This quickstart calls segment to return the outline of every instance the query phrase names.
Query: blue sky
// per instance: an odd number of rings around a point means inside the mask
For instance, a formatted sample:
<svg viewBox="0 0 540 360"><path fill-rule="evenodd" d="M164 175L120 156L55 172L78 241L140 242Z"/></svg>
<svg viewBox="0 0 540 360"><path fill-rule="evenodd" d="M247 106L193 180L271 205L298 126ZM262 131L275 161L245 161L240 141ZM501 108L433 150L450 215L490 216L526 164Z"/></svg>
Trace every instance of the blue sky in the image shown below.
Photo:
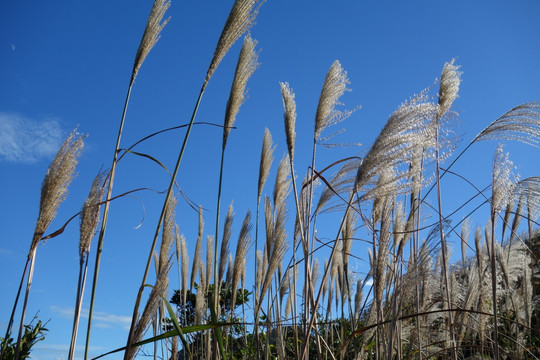
<svg viewBox="0 0 540 360"><path fill-rule="evenodd" d="M321 168L338 159L360 153L368 148L390 114L405 100L434 83L445 62L455 58L463 73L460 95L453 108L458 112L456 133L464 139L458 150L493 120L518 104L540 99L540 23L538 19L540 4L536 1L503 2L495 1L380 1L267 1L250 35L259 42L261 65L248 84L250 96L241 109L227 146L222 212L234 200L236 221L234 237L247 210L255 211L259 157L264 128L269 127L277 146L275 163L265 190L270 192L277 163L286 150L279 81L288 81L296 96L298 117L297 124L296 172L302 178L310 160L314 114L325 74L334 60L339 60L350 78L352 91L342 97L346 109L363 106L341 125L348 130L335 141L364 145L317 151ZM40 185L48 165L63 139L75 127L88 136L75 181L50 230L55 230L80 209L98 169L109 166L133 61L152 1L10 1L0 4L0 215L2 230L0 243L0 333L4 331L31 239L39 203ZM232 1L203 1L173 2L167 14L172 19L144 63L135 82L122 143L125 147L151 132L187 122ZM148 191L112 202L95 309L97 313L91 351L95 355L122 345L163 197ZM67 356L78 269L78 221L71 223L64 234L39 247L28 312L29 316L38 311L41 320L49 320L47 340L37 346L33 359L61 359ZM205 208L205 234L213 234L221 136L219 128L199 126L194 128L180 171L179 182L186 195ZM239 43L231 49L212 78L203 99L197 120L221 123L240 47ZM168 175L154 164L136 157L127 157L118 165L115 194L143 186L162 191L168 185ZM495 142L475 145L454 169L481 187L488 185ZM137 150L151 154L172 168L184 132L175 131L141 145ZM522 178L535 174L539 149L512 144L506 146ZM187 238L190 251L194 250L197 216L182 200L177 210L177 222ZM442 203L451 209L465 200L468 188L448 182ZM320 230L321 236L334 236L338 225L328 220ZM356 256L368 259L364 244L356 244ZM482 218L472 224L484 225L486 220ZM172 270L171 283L177 281Z"/></svg>

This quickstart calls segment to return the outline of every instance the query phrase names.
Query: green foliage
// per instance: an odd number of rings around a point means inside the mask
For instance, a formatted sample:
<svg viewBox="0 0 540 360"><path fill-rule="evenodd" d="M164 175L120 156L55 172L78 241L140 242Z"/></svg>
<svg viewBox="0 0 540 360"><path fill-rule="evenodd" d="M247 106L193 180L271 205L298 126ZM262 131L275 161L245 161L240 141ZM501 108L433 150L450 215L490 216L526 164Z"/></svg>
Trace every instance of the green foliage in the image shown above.
<svg viewBox="0 0 540 360"><path fill-rule="evenodd" d="M25 359L30 358L30 353L33 346L40 341L45 340L45 334L48 330L42 322L39 319L35 325L31 323L23 326L25 330L20 343L20 351L19 353L20 359ZM8 336L8 338L0 338L1 357L0 360L15 360L16 344L16 340Z"/></svg>

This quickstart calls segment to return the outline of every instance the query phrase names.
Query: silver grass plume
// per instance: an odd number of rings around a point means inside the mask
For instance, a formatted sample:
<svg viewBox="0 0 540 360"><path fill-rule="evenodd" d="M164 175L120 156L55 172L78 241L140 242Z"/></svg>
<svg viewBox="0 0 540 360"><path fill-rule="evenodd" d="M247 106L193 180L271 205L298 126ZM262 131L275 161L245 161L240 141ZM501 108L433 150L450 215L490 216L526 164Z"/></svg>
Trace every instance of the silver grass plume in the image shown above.
<svg viewBox="0 0 540 360"><path fill-rule="evenodd" d="M289 177L290 173L290 166L287 155L284 155L278 166L278 170L277 170L274 188L273 198L274 202L274 207L276 208L280 206L284 203L290 191L290 185L291 181Z"/></svg>
<svg viewBox="0 0 540 360"><path fill-rule="evenodd" d="M259 289L262 284L264 268L263 261L263 253L261 250L257 250L256 253L257 261L257 265L256 278L255 280L257 284L257 289L258 287Z"/></svg>
<svg viewBox="0 0 540 360"><path fill-rule="evenodd" d="M536 101L520 105L512 109L494 121L478 134L473 141L490 140L513 140L522 142L536 147L540 147L540 101Z"/></svg>
<svg viewBox="0 0 540 360"><path fill-rule="evenodd" d="M141 316L137 322L134 331L133 339L131 343L134 344L141 341L144 334L149 324L151 324L157 313L158 308L162 302L162 298L167 298L168 278L168 274L171 266L170 261L158 276L146 304ZM134 346L129 346L126 355L126 359L133 359L138 352L138 348Z"/></svg>
<svg viewBox="0 0 540 360"><path fill-rule="evenodd" d="M230 48L237 40L253 26L260 7L266 0L236 0L229 14L217 44L213 57L209 66L203 87L204 88L217 68L219 64Z"/></svg>
<svg viewBox="0 0 540 360"><path fill-rule="evenodd" d="M286 302L285 311L284 316L285 314L285 318L288 318L292 311L294 294L290 292Z"/></svg>
<svg viewBox="0 0 540 360"><path fill-rule="evenodd" d="M310 286L314 289L315 289L317 281L319 280L320 274L319 268L320 266L318 258L315 258L314 261L312 273L311 278L312 285Z"/></svg>
<svg viewBox="0 0 540 360"><path fill-rule="evenodd" d="M75 169L84 144L83 139L87 136L79 134L74 129L64 142L47 170L46 174L42 183L41 192L39 214L36 222L33 239L31 245L29 255L36 249L43 235L56 215L58 208L67 196L69 184L75 176Z"/></svg>
<svg viewBox="0 0 540 360"><path fill-rule="evenodd" d="M205 295L207 286L209 285L205 284L204 268L202 262L199 262L200 274L200 283L197 289L195 309L195 313L194 324L197 325L202 324L204 318L204 314L206 310L206 297Z"/></svg>
<svg viewBox="0 0 540 360"><path fill-rule="evenodd" d="M503 153L503 146L499 145L496 150L494 157L494 161L492 179L492 200L491 202L493 215L503 210L512 197L514 186L514 182L511 178L512 174L511 173L513 164L509 159L509 155Z"/></svg>
<svg viewBox="0 0 540 360"><path fill-rule="evenodd" d="M288 82L282 83L280 81L281 92L283 101L284 111L284 117L286 138L289 155L291 161L294 160L295 140L296 133L295 132L295 124L297 115L296 112L295 95L290 88Z"/></svg>
<svg viewBox="0 0 540 360"><path fill-rule="evenodd" d="M504 241L506 231L509 226L510 228L510 218L512 213L514 209L514 201L508 201L506 207L503 219L502 227L501 232L501 242Z"/></svg>
<svg viewBox="0 0 540 360"><path fill-rule="evenodd" d="M286 208L284 204L277 209L277 215L275 223L275 227L273 237L270 239L271 243L269 247L267 247L269 250L268 263L262 284L259 297L259 305L255 312L258 313L261 302L270 286L274 274L281 262L288 248L288 245L286 241L287 234L285 230L286 214Z"/></svg>
<svg viewBox="0 0 540 360"><path fill-rule="evenodd" d="M155 0L152 7L143 36L136 54L132 72L131 81L132 83L134 81L140 68L146 57L150 51L160 38L160 33L170 19L170 18L163 20L165 13L170 6L170 1L166 0Z"/></svg>
<svg viewBox="0 0 540 360"><path fill-rule="evenodd" d="M450 61L444 64L441 76L440 87L438 96L439 98L439 107L438 118L440 119L451 107L454 101L458 96L458 92L462 73L458 70L461 66L455 66L454 63L455 58Z"/></svg>
<svg viewBox="0 0 540 360"><path fill-rule="evenodd" d="M344 226L342 234L343 242L343 247L342 252L343 258L342 260L346 271L348 269L348 265L349 255L351 250L352 244L352 239L354 238L354 234L358 217L355 211L351 211L347 212L347 217Z"/></svg>
<svg viewBox="0 0 540 360"><path fill-rule="evenodd" d="M477 227L475 231L474 242L475 240L475 249L477 264L478 269L482 272L483 266L483 260L481 244L482 237L481 228Z"/></svg>
<svg viewBox="0 0 540 360"><path fill-rule="evenodd" d="M470 231L471 233L469 218L466 218L463 222L462 221L460 238L461 242L461 250L462 260L463 266L466 262L467 247L469 236L470 238Z"/></svg>
<svg viewBox="0 0 540 360"><path fill-rule="evenodd" d="M393 235L394 241L393 246L398 252L396 255L399 257L402 250L410 235L405 233L406 229L405 208L404 210L405 205L401 202L397 202L395 206L394 214L393 229Z"/></svg>
<svg viewBox="0 0 540 360"><path fill-rule="evenodd" d="M199 206L199 216L198 235L195 250L193 261L191 276L190 285L190 289L192 289L194 284L198 269L201 256L201 252L203 232L204 224L202 212L203 211L201 206Z"/></svg>
<svg viewBox="0 0 540 360"><path fill-rule="evenodd" d="M80 221L80 233L79 252L81 259L89 253L91 242L96 232L99 220L101 201L104 193L106 182L106 174L102 171L100 171L95 178L93 182L88 196L83 205Z"/></svg>
<svg viewBox="0 0 540 360"><path fill-rule="evenodd" d="M206 291L211 283L211 279L213 271L212 272L213 266L212 268L213 263L214 253L214 236L212 235L207 235L206 262L206 282L205 280L206 286ZM218 285L221 280L221 278L217 279L214 279L215 287L217 290L218 286ZM227 257L225 257L225 260L227 260Z"/></svg>
<svg viewBox="0 0 540 360"><path fill-rule="evenodd" d="M248 35L244 38L244 42L240 54L234 78L226 108L225 117L225 121L223 131L223 142L222 147L225 148L230 131L234 124L240 107L246 99L247 92L246 87L248 81L251 76L259 66L258 59L258 55L255 49L257 42Z"/></svg>
<svg viewBox="0 0 540 360"><path fill-rule="evenodd" d="M523 202L522 207L527 207L527 214L525 217L529 223L529 231L531 228L531 224L537 217L540 204L540 177L534 176L536 177L529 177L520 181L515 188L515 196L523 197Z"/></svg>
<svg viewBox="0 0 540 360"><path fill-rule="evenodd" d="M265 269L267 268L269 256L271 252L271 248L273 243L274 233L274 223L275 225L274 218L272 212L272 207L270 198L267 196L265 196L264 209L265 226L266 234L266 241L264 247L263 260L263 264L262 268Z"/></svg>
<svg viewBox="0 0 540 360"><path fill-rule="evenodd" d="M522 215L524 203L524 196L523 192L520 192L518 196L519 196L518 204L517 205L514 213L514 217L512 223L510 237L510 244L511 244L514 237L516 236L518 228L522 219Z"/></svg>
<svg viewBox="0 0 540 360"><path fill-rule="evenodd" d="M231 284L232 282L233 271L234 261L233 255L230 253L229 252L228 264L227 268L227 272L225 281L227 284Z"/></svg>
<svg viewBox="0 0 540 360"><path fill-rule="evenodd" d="M360 165L357 172L354 189L359 192L372 178L386 169L396 166L412 157L418 147L423 148L434 147L434 128L431 120L437 112L437 106L426 101L426 93L424 92L401 105L390 117ZM395 192L400 189L397 181L405 176L401 174L394 181ZM388 191L392 188L392 184L388 183L385 187Z"/></svg>
<svg viewBox="0 0 540 360"><path fill-rule="evenodd" d="M250 233L252 225L251 224L251 212L248 210L244 219L240 232L237 244L233 269L232 280L232 294L236 294L236 290L237 290L240 279L243 273L245 273L245 267L247 254L251 241ZM232 300L232 305L231 309L233 309L236 301L236 296L233 295Z"/></svg>
<svg viewBox="0 0 540 360"><path fill-rule="evenodd" d="M347 77L347 73L343 69L339 61L335 60L326 75L326 77L320 95L315 118L314 142L318 141L321 134L324 129L330 126L340 122L350 116L351 111L342 112L335 109L336 105L340 105L339 98L348 90L347 85L351 83Z"/></svg>
<svg viewBox="0 0 540 360"><path fill-rule="evenodd" d="M358 277L356 290L354 303L355 307L355 317L357 317L360 315L361 311L363 296L363 294L362 290L363 286L362 279Z"/></svg>
<svg viewBox="0 0 540 360"><path fill-rule="evenodd" d="M175 219L176 215L175 210L177 203L177 199L174 195L169 197L166 206L163 225L162 240L160 247L159 253L159 257L158 270L162 271L170 260L170 253L172 249L173 240L175 237Z"/></svg>
<svg viewBox="0 0 540 360"><path fill-rule="evenodd" d="M182 280L183 298L183 304L185 304L187 295L188 283L187 284L188 278L189 258L187 250L186 239L182 233L179 238L181 253L182 258L181 275Z"/></svg>
<svg viewBox="0 0 540 360"><path fill-rule="evenodd" d="M275 146L272 142L272 137L270 132L267 127L265 130L262 147L259 171L258 184L258 191L257 202L259 204L262 193L263 188L268 176L270 168L274 159L274 154Z"/></svg>
<svg viewBox="0 0 540 360"><path fill-rule="evenodd" d="M328 284L330 282L326 281L322 283L321 284L321 293L323 298L324 298L327 290ZM324 269L327 269L328 267L328 259L325 258L324 263Z"/></svg>
<svg viewBox="0 0 540 360"><path fill-rule="evenodd" d="M219 264L218 278L215 283L218 284L222 281L225 270L228 257L230 251L229 248L229 241L231 236L233 219L234 219L233 207L232 202L229 206L225 221L222 241L221 242L221 246Z"/></svg>
<svg viewBox="0 0 540 360"><path fill-rule="evenodd" d="M292 274L293 268L291 267L286 270L284 275L282 279L281 280L279 288L279 295L280 303L282 303L284 297L290 289L290 286L292 278Z"/></svg>

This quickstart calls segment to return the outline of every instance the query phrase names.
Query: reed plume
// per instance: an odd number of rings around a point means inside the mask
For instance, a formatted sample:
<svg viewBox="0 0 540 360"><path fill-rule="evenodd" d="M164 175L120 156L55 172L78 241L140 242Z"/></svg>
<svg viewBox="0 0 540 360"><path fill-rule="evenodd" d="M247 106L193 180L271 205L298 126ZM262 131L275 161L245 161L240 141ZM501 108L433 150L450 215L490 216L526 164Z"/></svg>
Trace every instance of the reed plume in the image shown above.
<svg viewBox="0 0 540 360"><path fill-rule="evenodd" d="M198 269L201 256L201 252L203 233L204 225L203 214L203 210L201 205L199 209L198 235L194 254L194 258L192 267L190 285L190 289L192 289L194 284Z"/></svg>
<svg viewBox="0 0 540 360"><path fill-rule="evenodd" d="M232 225L234 218L233 206L232 203L229 206L227 215L226 216L221 244L219 264L218 277L215 284L219 284L222 281L225 270L230 249L229 243L232 231Z"/></svg>
<svg viewBox="0 0 540 360"><path fill-rule="evenodd" d="M64 142L58 152L48 169L42 184L39 213L34 232L34 236L31 244L29 253L33 252L39 243L43 235L56 215L60 204L66 199L68 192L68 187L72 180L76 175L75 171L83 146L83 139L87 136L78 134L74 129Z"/></svg>
<svg viewBox="0 0 540 360"><path fill-rule="evenodd" d="M170 1L166 0L155 0L152 7L140 44L135 57L132 73L131 83L134 81L143 62L150 51L160 38L160 34L163 29L170 19L171 18L163 19L163 18L170 5Z"/></svg>
<svg viewBox="0 0 540 360"><path fill-rule="evenodd" d="M248 211L243 221L238 240L235 254L234 261L232 279L232 302L231 311L234 312L236 300L236 292L243 273L245 273L245 267L247 260L246 259L251 240L250 236L251 226L251 213L252 212Z"/></svg>
<svg viewBox="0 0 540 360"><path fill-rule="evenodd" d="M187 295L188 285L188 276L189 260L189 256L187 252L186 238L182 233L179 237L180 248L181 254L182 263L181 270L182 290L183 294L183 304L185 304Z"/></svg>
<svg viewBox="0 0 540 360"><path fill-rule="evenodd" d="M212 277L212 273L214 254L214 237L211 235L207 235L206 252L206 282L205 280L206 287L204 291L208 293L208 287L210 286ZM215 292L219 294L219 287L218 283L220 282L220 278L214 280ZM227 257L224 258L227 259Z"/></svg>
<svg viewBox="0 0 540 360"><path fill-rule="evenodd" d="M171 265L169 261L158 275L154 286L153 287L143 311L135 326L135 327L132 339L132 344L134 344L141 341L144 334L157 315L157 313L163 298L167 299L168 275ZM125 359L133 359L137 353L139 349L131 345L126 348Z"/></svg>
<svg viewBox="0 0 540 360"><path fill-rule="evenodd" d="M208 82L223 58L233 44L245 33L253 26L260 7L266 0L236 0L230 12L220 36L212 59L208 69L204 84L208 83Z"/></svg>
<svg viewBox="0 0 540 360"><path fill-rule="evenodd" d="M245 101L247 94L246 86L249 79L259 66L258 59L258 55L254 48L258 43L248 35L244 38L244 42L240 54L234 78L226 108L223 132L223 142L222 147L225 148L230 131L234 124L240 107Z"/></svg>
<svg viewBox="0 0 540 360"><path fill-rule="evenodd" d="M449 62L445 63L442 71L441 76L439 92L439 102L438 100L439 108L438 117L441 118L451 107L453 103L458 96L458 92L461 79L461 72L457 70L461 67L454 65L455 58Z"/></svg>
<svg viewBox="0 0 540 360"><path fill-rule="evenodd" d="M295 95L290 88L288 83L287 82L283 83L280 83L282 97L284 110L284 117L286 138L289 155L291 161L294 160L295 140L296 135L295 130L295 124L297 116L296 111Z"/></svg>
<svg viewBox="0 0 540 360"><path fill-rule="evenodd" d="M13 309L7 329L6 334L10 333L15 311L27 268L29 268L25 293L18 333L15 354L15 359L19 358L20 343L24 324L25 315L30 289L32 282L37 248L40 243L45 232L53 220L56 216L59 206L66 199L68 192L68 187L72 180L76 176L75 170L84 145L83 140L86 136L80 134L73 130L68 136L62 145L48 168L41 187L41 193L39 211L29 252L28 252L26 265L21 278L21 283L15 300Z"/></svg>
<svg viewBox="0 0 540 360"><path fill-rule="evenodd" d="M340 62L336 60L332 65L327 73L321 92L315 118L314 142L318 141L322 132L328 127L338 123L344 120L352 114L352 111L339 111L334 108L340 104L339 100L346 91L351 91L346 87L350 82L347 76L347 72L343 70Z"/></svg>
<svg viewBox="0 0 540 360"><path fill-rule="evenodd" d="M270 168L274 159L274 155L273 154L276 147L272 142L272 137L270 131L266 127L263 140L259 170L258 184L257 201L259 204L262 193L263 188L268 176Z"/></svg>
<svg viewBox="0 0 540 360"><path fill-rule="evenodd" d="M88 262L88 258L91 242L96 233L99 222L101 201L104 194L106 183L106 172L100 171L93 181L89 194L83 205L80 221L80 237L79 248L80 264L76 298L74 320L71 342L68 357L69 360L73 360L75 349L84 292L85 287Z"/></svg>
<svg viewBox="0 0 540 360"><path fill-rule="evenodd" d="M536 147L540 147L540 100L535 102L525 103L512 109L494 121L478 134L473 141L490 140L510 140L519 141Z"/></svg>

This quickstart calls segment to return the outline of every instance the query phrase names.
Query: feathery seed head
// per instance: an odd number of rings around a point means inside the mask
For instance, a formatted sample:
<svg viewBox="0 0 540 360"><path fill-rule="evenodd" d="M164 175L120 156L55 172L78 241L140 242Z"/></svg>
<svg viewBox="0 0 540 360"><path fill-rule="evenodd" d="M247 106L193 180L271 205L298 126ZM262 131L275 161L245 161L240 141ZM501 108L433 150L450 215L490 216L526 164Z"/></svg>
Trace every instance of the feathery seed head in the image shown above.
<svg viewBox="0 0 540 360"><path fill-rule="evenodd" d="M296 112L295 95L290 88L288 82L282 83L280 81L281 92L283 101L284 111L284 118L285 126L286 138L290 160L293 161L294 159L295 137L296 136L295 129L295 124L297 115Z"/></svg>
<svg viewBox="0 0 540 360"><path fill-rule="evenodd" d="M204 224L202 214L202 208L200 205L199 210L199 221L198 234L193 261L192 268L190 283L190 290L193 287L199 266L199 262L201 262L201 255L202 241Z"/></svg>
<svg viewBox="0 0 540 360"><path fill-rule="evenodd" d="M468 240L470 236L471 229L470 228L470 223L469 218L467 218L462 222L460 238L461 242L461 245L462 261L464 265L466 261L467 246Z"/></svg>
<svg viewBox="0 0 540 360"><path fill-rule="evenodd" d="M458 70L461 66L455 66L453 58L449 63L445 63L442 71L440 84L439 95L439 108L438 117L439 119L449 110L452 105L454 101L458 96L458 92L462 73Z"/></svg>
<svg viewBox="0 0 540 360"><path fill-rule="evenodd" d="M207 86L206 85L217 68L219 64L230 48L239 38L253 26L260 7L266 0L236 0L229 14L219 39L204 82L203 89Z"/></svg>
<svg viewBox="0 0 540 360"><path fill-rule="evenodd" d="M273 152L274 154L275 146L272 142L272 137L270 132L267 127L265 130L262 147L259 171L258 186L258 190L257 201L259 204L262 193L262 190L267 179L269 172L271 166L274 159Z"/></svg>
<svg viewBox="0 0 540 360"><path fill-rule="evenodd" d="M158 268L160 272L169 261L169 255L171 251L172 247L173 240L175 236L175 219L176 215L175 210L177 203L177 199L172 193L167 202L164 217L163 225L162 240L159 253L159 259Z"/></svg>
<svg viewBox="0 0 540 360"><path fill-rule="evenodd" d="M187 250L186 239L185 237L182 233L179 237L180 247L182 258L182 263L181 272L183 292L184 303L185 303L187 294L188 285L187 283L188 279L189 257Z"/></svg>
<svg viewBox="0 0 540 360"><path fill-rule="evenodd" d="M251 76L259 66L258 59L258 54L255 49L257 42L248 35L244 38L244 42L240 54L234 78L226 108L223 135L223 149L225 148L230 131L234 124L239 110L246 98L247 93L246 86L248 81Z"/></svg>
<svg viewBox="0 0 540 360"><path fill-rule="evenodd" d="M211 282L211 278L213 273L212 269L213 269L214 247L214 236L210 235L207 235L207 239L206 260L206 286L208 286ZM214 281L215 285L216 284L220 283L221 276L218 281ZM226 264L227 256L226 258L225 256L225 266Z"/></svg>
<svg viewBox="0 0 540 360"><path fill-rule="evenodd" d="M230 251L229 242L231 236L232 230L232 225L234 217L233 207L232 202L228 209L224 226L223 236L221 246L218 273L218 282L220 282L223 278L228 257Z"/></svg>
<svg viewBox="0 0 540 360"><path fill-rule="evenodd" d="M70 183L75 176L75 169L77 165L79 156L83 147L83 139L87 136L79 134L74 129L64 142L51 163L43 180L41 189L40 206L38 218L36 222L33 239L30 249L30 254L36 248L44 233L56 215L58 208L67 196L68 191L67 189Z"/></svg>
<svg viewBox="0 0 540 360"><path fill-rule="evenodd" d="M160 33L170 19L170 18L163 20L165 13L170 5L170 0L155 0L152 7L143 36L136 54L131 79L131 83L133 83L142 64L150 51L160 38Z"/></svg>
<svg viewBox="0 0 540 360"><path fill-rule="evenodd" d="M277 208L283 204L289 194L290 190L291 179L289 178L290 170L290 166L287 155L284 155L278 166L278 168L275 181L273 197L274 199L274 208Z"/></svg>
<svg viewBox="0 0 540 360"><path fill-rule="evenodd" d="M520 105L510 110L487 126L482 132L477 135L473 142L481 140L516 140L532 146L539 147L540 137L540 101L536 101Z"/></svg>
<svg viewBox="0 0 540 360"><path fill-rule="evenodd" d="M204 272L204 268L202 262L199 262L199 266L201 275L200 278L200 283L197 289L195 309L195 313L194 322L195 325L202 324L206 310L206 297L205 295L208 284L205 283L205 278L203 274Z"/></svg>
<svg viewBox="0 0 540 360"><path fill-rule="evenodd" d="M104 193L106 182L106 172L100 171L95 178L92 184L88 198L84 201L80 222L80 233L79 252L81 259L88 254L92 240L95 235L99 222L99 218L101 202Z"/></svg>
<svg viewBox="0 0 540 360"><path fill-rule="evenodd" d="M492 179L493 179L492 188L492 213L496 213L504 209L512 197L514 188L514 182L511 178L512 176L511 172L513 165L512 161L509 160L509 155L503 153L503 146L499 145L496 150L494 157L494 161Z"/></svg>
<svg viewBox="0 0 540 360"><path fill-rule="evenodd" d="M170 261L158 276L140 318L135 327L131 344L133 344L141 341L144 334L149 325L156 316L158 308L162 302L162 298L167 298L168 279L168 275L171 265ZM133 359L137 353L139 348L133 346L129 346L127 355L125 356L129 359Z"/></svg>
<svg viewBox="0 0 540 360"><path fill-rule="evenodd" d="M315 119L314 141L316 142L324 129L349 117L352 112L342 112L335 109L336 105L340 105L339 100L346 90L350 90L346 86L351 83L347 77L347 73L343 69L339 61L334 61L334 62L326 75L325 81L321 91Z"/></svg>
<svg viewBox="0 0 540 360"><path fill-rule="evenodd" d="M242 276L245 272L246 256L251 242L250 233L252 225L251 224L251 212L248 210L244 219L240 232L237 244L233 268L232 279L232 293L235 294L240 280ZM230 308L234 309L234 305L236 300L233 295L233 306Z"/></svg>
<svg viewBox="0 0 540 360"><path fill-rule="evenodd" d="M358 169L354 187L355 191L359 191L376 175L387 169L408 161L415 153L415 148L429 148L434 146L434 125L432 120L437 110L437 105L427 102L426 92L422 92L411 100L402 104L390 117L362 162ZM394 194L404 186L399 187L398 180L403 180L404 174L397 173L394 182ZM392 186L392 181L385 186L388 191Z"/></svg>

